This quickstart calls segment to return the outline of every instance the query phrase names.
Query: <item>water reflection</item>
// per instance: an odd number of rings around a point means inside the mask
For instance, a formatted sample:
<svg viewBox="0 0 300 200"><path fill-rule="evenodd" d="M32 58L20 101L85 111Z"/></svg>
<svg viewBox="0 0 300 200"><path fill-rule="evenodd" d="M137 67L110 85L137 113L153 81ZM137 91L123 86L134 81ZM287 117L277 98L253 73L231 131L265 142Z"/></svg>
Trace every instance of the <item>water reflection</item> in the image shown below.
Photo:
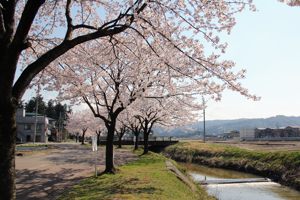
<svg viewBox="0 0 300 200"><path fill-rule="evenodd" d="M213 184L205 186L207 189L208 193L216 197L220 200L300 200L300 192L281 185L273 182L268 182L266 183L248 183L226 184ZM211 180L226 179L234 179L255 178L259 177L251 174L243 173L235 171L213 168L191 164L183 164L187 168L189 173L195 181Z"/></svg>

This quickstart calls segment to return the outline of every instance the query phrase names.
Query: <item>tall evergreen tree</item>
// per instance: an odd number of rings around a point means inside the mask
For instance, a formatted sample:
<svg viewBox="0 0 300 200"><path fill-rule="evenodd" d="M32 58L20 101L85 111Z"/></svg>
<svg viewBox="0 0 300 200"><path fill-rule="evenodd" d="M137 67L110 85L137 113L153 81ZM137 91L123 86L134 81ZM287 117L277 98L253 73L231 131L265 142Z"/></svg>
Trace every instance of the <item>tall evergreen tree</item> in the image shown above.
<svg viewBox="0 0 300 200"><path fill-rule="evenodd" d="M46 103L43 101L43 97L40 95L37 97L33 97L25 104L25 108L26 112L32 112L30 113L36 112L36 99L38 102L38 114L46 115L46 111L47 107Z"/></svg>
<svg viewBox="0 0 300 200"><path fill-rule="evenodd" d="M49 100L47 104L46 115L46 116L51 118L56 119L56 114L54 102L53 100Z"/></svg>

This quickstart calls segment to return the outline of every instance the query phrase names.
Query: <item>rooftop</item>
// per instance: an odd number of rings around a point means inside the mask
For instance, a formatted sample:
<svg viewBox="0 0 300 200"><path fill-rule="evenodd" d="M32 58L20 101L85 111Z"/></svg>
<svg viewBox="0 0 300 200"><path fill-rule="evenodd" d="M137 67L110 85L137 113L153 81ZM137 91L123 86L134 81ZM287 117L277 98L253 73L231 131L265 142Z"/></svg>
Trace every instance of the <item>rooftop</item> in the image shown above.
<svg viewBox="0 0 300 200"><path fill-rule="evenodd" d="M25 116L28 117L35 117L36 113L27 113L26 111ZM38 116L42 116L43 117L45 115L39 114L36 115Z"/></svg>

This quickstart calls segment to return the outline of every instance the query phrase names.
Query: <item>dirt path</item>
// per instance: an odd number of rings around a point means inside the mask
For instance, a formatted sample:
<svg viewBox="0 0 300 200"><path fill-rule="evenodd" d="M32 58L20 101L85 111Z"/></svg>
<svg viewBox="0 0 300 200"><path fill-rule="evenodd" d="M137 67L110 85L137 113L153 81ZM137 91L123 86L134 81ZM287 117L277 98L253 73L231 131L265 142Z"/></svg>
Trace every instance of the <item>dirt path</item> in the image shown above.
<svg viewBox="0 0 300 200"><path fill-rule="evenodd" d="M17 179L16 183L17 191L17 199L23 200L36 199L41 199L46 200L51 199L55 199L67 188L72 185L73 185L83 178L93 175L94 171L95 158L95 154L91 151L91 147L88 147L77 144L55 144L55 148L47 151L25 155L25 156L16 158L16 173ZM136 156L128 150L116 149L115 152L115 164L119 165L127 162L136 159ZM101 172L104 168L105 161L104 148L99 148L97 164L98 172Z"/></svg>

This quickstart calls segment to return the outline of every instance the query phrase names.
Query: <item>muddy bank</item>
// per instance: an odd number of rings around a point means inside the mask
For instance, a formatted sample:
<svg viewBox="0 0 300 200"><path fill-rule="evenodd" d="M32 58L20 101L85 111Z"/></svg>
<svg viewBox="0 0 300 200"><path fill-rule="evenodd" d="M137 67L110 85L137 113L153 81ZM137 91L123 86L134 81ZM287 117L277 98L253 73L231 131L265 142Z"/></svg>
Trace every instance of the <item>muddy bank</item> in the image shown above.
<svg viewBox="0 0 300 200"><path fill-rule="evenodd" d="M235 170L255 174L272 179L274 181L296 189L300 192L300 152L274 152L252 151L235 147L221 145L200 143L196 145L186 142L184 143L180 143L167 147L163 152L164 155L177 161L204 165L208 166Z"/></svg>

